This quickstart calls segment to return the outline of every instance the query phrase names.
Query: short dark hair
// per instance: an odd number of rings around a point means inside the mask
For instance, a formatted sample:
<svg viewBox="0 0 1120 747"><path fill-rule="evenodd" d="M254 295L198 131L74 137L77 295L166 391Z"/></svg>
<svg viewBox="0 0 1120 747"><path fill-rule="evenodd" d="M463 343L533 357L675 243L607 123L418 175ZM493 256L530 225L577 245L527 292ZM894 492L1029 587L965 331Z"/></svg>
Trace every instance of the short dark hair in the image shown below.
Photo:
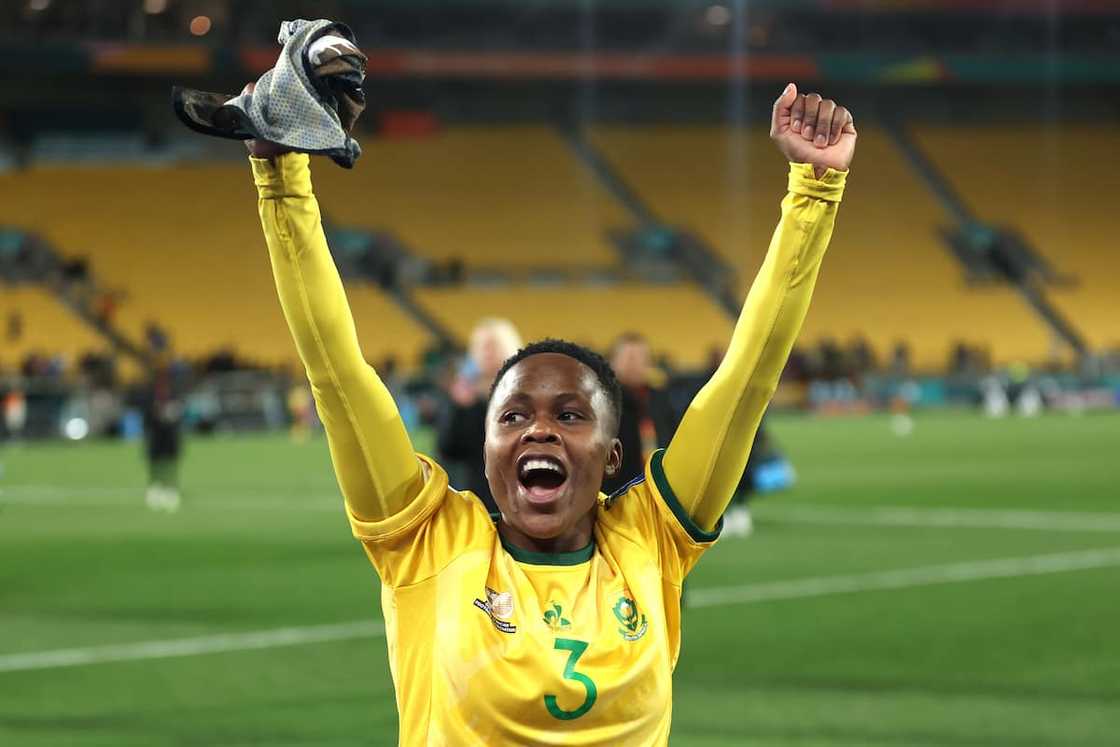
<svg viewBox="0 0 1120 747"><path fill-rule="evenodd" d="M524 359L537 354L550 353L565 355L585 365L594 372L600 387L607 396L614 422L613 431L617 433L622 407L622 391L621 386L613 370L607 360L593 350L569 341L552 338L547 338L542 340L530 343L505 360L496 375L488 396L492 398L497 386L509 369Z"/></svg>

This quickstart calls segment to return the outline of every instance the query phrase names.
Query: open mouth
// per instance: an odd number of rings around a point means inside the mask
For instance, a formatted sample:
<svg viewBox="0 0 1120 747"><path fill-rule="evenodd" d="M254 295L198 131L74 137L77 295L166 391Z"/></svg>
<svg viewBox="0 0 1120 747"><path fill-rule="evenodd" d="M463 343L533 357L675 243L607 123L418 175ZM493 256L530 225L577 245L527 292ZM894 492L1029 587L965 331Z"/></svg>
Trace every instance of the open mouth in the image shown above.
<svg viewBox="0 0 1120 747"><path fill-rule="evenodd" d="M553 498L564 484L567 478L567 473L563 464L553 457L540 455L525 455L518 461L518 478L521 485L531 498L543 501Z"/></svg>

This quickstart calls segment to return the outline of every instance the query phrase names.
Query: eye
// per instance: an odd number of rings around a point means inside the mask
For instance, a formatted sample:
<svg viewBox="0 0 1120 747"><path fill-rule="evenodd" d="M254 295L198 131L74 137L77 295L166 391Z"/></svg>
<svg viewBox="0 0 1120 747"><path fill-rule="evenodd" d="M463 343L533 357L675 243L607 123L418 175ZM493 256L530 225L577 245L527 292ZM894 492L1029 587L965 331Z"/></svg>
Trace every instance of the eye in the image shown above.
<svg viewBox="0 0 1120 747"><path fill-rule="evenodd" d="M526 417L523 413L515 411L509 411L502 414L499 418L499 422L505 424L510 423L510 424L519 422Z"/></svg>
<svg viewBox="0 0 1120 747"><path fill-rule="evenodd" d="M571 410L567 410L560 413L558 419L563 422L569 422L584 419L583 413Z"/></svg>

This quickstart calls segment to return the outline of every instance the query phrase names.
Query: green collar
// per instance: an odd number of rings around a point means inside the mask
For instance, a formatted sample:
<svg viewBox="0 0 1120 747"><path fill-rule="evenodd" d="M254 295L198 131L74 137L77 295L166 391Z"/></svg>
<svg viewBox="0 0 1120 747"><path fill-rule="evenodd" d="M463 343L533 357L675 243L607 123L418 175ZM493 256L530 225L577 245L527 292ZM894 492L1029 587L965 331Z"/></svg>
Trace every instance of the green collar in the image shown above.
<svg viewBox="0 0 1120 747"><path fill-rule="evenodd" d="M557 553L546 553L531 551L516 547L499 534L502 547L518 562L536 565L563 566L572 566L581 564L590 560L594 552L595 547L594 536L585 548L573 551Z"/></svg>

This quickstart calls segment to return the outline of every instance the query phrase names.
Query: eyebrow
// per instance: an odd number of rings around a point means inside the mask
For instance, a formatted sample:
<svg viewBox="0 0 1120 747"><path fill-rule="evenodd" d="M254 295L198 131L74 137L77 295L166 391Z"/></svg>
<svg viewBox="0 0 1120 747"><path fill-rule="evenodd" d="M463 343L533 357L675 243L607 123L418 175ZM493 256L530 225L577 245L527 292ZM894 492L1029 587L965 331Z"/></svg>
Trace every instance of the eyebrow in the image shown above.
<svg viewBox="0 0 1120 747"><path fill-rule="evenodd" d="M552 403L574 399L579 399L591 403L591 398L577 391L565 391L553 395L551 399ZM531 395L522 391L517 391L512 394L502 401L500 406L505 406L512 403L530 401L533 399Z"/></svg>

